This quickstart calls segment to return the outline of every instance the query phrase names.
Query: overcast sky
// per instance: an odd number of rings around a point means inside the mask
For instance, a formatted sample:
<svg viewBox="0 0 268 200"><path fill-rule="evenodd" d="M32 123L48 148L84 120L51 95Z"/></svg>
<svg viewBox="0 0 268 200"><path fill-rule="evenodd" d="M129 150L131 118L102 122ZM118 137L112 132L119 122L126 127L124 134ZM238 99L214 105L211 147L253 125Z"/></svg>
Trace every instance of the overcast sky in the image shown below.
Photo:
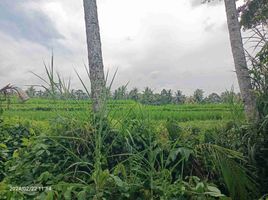
<svg viewBox="0 0 268 200"><path fill-rule="evenodd" d="M221 92L229 89L234 85L237 89L237 84L229 41L223 2L209 4L201 4L201 0L98 0L98 8L105 68L112 75L118 67L114 88L129 82L129 88L137 87L141 90L148 86L159 92L162 88L179 89L186 94L191 94L197 87L205 90L207 94L213 92ZM85 28L83 14L82 0L0 0L0 87L8 83L12 83L21 86L41 83L38 79L32 75L30 71L40 74L44 74L43 61L49 62L52 47L55 55L55 65L57 69L65 78L72 77L72 83L74 88L82 88L74 72L74 68L86 79L83 63L87 63L87 58Z"/></svg>

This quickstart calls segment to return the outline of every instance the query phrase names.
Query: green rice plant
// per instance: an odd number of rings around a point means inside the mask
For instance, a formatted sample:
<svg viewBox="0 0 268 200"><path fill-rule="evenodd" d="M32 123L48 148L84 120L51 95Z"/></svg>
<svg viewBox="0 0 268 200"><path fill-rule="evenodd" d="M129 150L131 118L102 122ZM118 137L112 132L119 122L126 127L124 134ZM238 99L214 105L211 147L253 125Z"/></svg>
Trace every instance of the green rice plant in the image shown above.
<svg viewBox="0 0 268 200"><path fill-rule="evenodd" d="M31 99L24 104L19 104L12 101L12 107L5 111L5 116L10 116L14 115L34 119L34 117L39 117L35 119L41 119L48 120L50 115L55 117L55 113L64 114L64 112L69 113L73 113L77 112L77 116L81 115L81 117L84 116L85 110L90 110L90 101L80 100L59 100L37 99ZM203 109L203 105L195 105L195 107L191 109L185 109L180 107L188 107L188 105L179 105L181 106L171 105L172 109L165 110L165 106L143 106L143 111L150 114L151 120L164 120L170 117L179 122L195 121L198 120L198 121L217 120L222 121L231 119L231 114L227 107L226 108L221 105L212 105L215 107L208 106L208 108ZM125 116L131 110L138 110L139 104L134 101L108 101L107 104L110 114L110 118L119 120Z"/></svg>

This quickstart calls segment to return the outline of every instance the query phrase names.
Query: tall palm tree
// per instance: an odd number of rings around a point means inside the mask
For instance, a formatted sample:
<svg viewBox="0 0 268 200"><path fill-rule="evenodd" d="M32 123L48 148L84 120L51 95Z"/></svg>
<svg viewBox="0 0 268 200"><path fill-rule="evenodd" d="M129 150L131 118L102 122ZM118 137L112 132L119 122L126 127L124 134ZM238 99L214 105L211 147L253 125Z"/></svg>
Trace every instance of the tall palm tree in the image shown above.
<svg viewBox="0 0 268 200"><path fill-rule="evenodd" d="M248 120L256 120L258 117L256 106L256 101L253 92L250 75L247 66L247 62L245 56L242 39L241 32L241 28L238 19L238 13L236 8L236 4L235 0L224 0L225 4L226 13L227 17L227 21L231 46L236 72L241 93L244 104L245 105L245 109Z"/></svg>
<svg viewBox="0 0 268 200"><path fill-rule="evenodd" d="M88 54L88 59L90 76L91 86L91 93L93 106L93 110L96 114L98 112L102 109L103 103L104 92L105 84L105 80L103 66L103 62L101 44L99 25L96 0L83 0L84 6L85 21L86 29L87 42Z"/></svg>

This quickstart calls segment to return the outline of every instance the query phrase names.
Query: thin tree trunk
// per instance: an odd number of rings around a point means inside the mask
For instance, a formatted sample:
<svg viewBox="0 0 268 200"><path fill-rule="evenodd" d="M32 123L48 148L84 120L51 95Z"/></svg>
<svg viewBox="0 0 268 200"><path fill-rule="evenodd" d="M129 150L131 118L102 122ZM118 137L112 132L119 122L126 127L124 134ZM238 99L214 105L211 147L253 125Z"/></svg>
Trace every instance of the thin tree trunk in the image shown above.
<svg viewBox="0 0 268 200"><path fill-rule="evenodd" d="M103 103L105 83L102 54L99 26L97 8L96 0L83 0L84 4L85 23L86 27L87 44L88 52L88 57L89 67L91 86L91 93L93 106L93 110L96 114L97 113L102 109Z"/></svg>
<svg viewBox="0 0 268 200"><path fill-rule="evenodd" d="M238 14L237 12L235 0L224 0L227 18L228 29L229 31L229 35L234 62L239 85L241 94L244 104L247 117L250 121L258 119L258 115L257 113L255 95L254 97L249 71L247 67L247 63L243 46L242 38L241 33L241 28L238 19Z"/></svg>

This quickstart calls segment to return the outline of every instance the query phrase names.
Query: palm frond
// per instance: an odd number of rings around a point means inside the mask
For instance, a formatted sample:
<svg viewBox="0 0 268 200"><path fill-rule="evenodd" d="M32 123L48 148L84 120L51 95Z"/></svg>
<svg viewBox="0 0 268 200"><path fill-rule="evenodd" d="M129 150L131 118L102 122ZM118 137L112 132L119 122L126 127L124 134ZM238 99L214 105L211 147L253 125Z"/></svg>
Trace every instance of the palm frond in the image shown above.
<svg viewBox="0 0 268 200"><path fill-rule="evenodd" d="M204 158L209 159L213 164L217 171L222 177L230 195L232 199L249 200L253 198L251 197L258 193L257 184L253 178L253 176L243 165L246 161L241 153L217 145L211 144L201 144L196 147L196 154L200 155Z"/></svg>

